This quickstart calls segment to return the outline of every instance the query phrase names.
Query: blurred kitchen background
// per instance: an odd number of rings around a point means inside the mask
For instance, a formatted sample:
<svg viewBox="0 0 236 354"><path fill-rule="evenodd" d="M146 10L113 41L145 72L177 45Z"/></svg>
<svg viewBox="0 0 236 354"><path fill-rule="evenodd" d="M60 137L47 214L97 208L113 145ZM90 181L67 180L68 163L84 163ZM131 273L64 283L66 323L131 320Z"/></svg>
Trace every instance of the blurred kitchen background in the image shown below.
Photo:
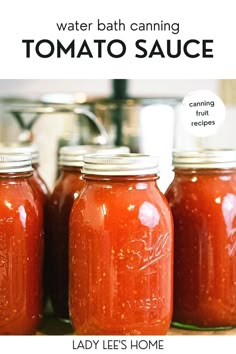
<svg viewBox="0 0 236 354"><path fill-rule="evenodd" d="M109 144L129 146L132 152L141 152L160 156L160 176L159 185L163 193L173 178L171 167L172 149L196 149L200 147L209 148L236 148L236 140L235 136L236 126L236 80L0 80L0 143L14 144L15 143L26 144L33 142L39 146L40 154L40 172L51 190L54 186L57 170L57 156L59 147L64 145L87 144ZM226 106L226 119L224 124L215 135L207 138L195 138L185 131L179 121L179 107L184 96L192 90L212 90L222 98Z"/></svg>

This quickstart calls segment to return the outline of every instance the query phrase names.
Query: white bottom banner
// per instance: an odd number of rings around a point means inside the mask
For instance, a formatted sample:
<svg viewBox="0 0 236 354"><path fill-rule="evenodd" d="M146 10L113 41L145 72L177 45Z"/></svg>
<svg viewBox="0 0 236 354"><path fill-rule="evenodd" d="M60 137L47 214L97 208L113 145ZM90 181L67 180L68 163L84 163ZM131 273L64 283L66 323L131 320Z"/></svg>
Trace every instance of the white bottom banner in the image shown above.
<svg viewBox="0 0 236 354"><path fill-rule="evenodd" d="M20 354L42 354L43 351L47 353L65 354L74 353L95 353L97 354L107 352L114 353L149 353L158 352L168 354L195 354L203 352L206 353L211 352L215 354L220 354L224 353L231 354L236 354L236 336L194 336L188 335L186 336L1 336L0 341L1 353L7 354L11 354L15 353Z"/></svg>

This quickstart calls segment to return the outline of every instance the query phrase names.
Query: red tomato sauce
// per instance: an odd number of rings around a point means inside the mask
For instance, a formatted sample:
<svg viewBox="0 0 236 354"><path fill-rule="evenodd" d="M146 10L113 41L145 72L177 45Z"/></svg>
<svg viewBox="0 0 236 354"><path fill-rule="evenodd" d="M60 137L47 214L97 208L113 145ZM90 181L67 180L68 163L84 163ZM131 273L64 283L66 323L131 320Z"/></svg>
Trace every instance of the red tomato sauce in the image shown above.
<svg viewBox="0 0 236 354"><path fill-rule="evenodd" d="M79 192L84 186L85 182L82 178L81 172L81 168L71 167L63 167L61 176L58 181L52 194L49 201L49 208L50 236L48 240L49 274L50 277L49 282L49 289L54 311L57 317L64 319L69 319L68 300L68 250L69 218L73 203Z"/></svg>
<svg viewBox="0 0 236 354"><path fill-rule="evenodd" d="M50 193L45 182L41 176L38 171L38 167L35 165L33 165L33 173L32 178L33 182L35 185L35 187L42 196L43 202L45 206L47 203L48 198Z"/></svg>
<svg viewBox="0 0 236 354"><path fill-rule="evenodd" d="M167 202L157 188L155 176L139 177L103 177L86 175L87 183L79 198L75 202L72 209L70 220L70 312L73 325L77 334L138 334L166 334L169 327L172 315L172 269L173 251L172 247L173 239L172 218Z"/></svg>
<svg viewBox="0 0 236 354"><path fill-rule="evenodd" d="M42 206L38 197L31 188L27 174L18 174L16 178L10 178L4 175L0 175L0 278L0 334L31 334L35 333L41 317L42 307L42 271L43 249L43 217Z"/></svg>
<svg viewBox="0 0 236 354"><path fill-rule="evenodd" d="M176 169L176 176L166 195L171 207L174 219L175 239L174 247L175 252L174 271L174 313L173 320L178 323L203 327L224 327L236 325L236 170L185 170Z"/></svg>
<svg viewBox="0 0 236 354"><path fill-rule="evenodd" d="M38 195L38 199L39 198L43 207L43 213L44 235L44 253L43 276L43 303L45 308L47 303L49 292L49 285L50 281L49 276L49 252L48 247L49 249L48 243L49 231L48 208L49 198L50 194L45 182L39 173L38 168L38 164L33 164L33 173L31 179L30 177L30 182L32 187Z"/></svg>

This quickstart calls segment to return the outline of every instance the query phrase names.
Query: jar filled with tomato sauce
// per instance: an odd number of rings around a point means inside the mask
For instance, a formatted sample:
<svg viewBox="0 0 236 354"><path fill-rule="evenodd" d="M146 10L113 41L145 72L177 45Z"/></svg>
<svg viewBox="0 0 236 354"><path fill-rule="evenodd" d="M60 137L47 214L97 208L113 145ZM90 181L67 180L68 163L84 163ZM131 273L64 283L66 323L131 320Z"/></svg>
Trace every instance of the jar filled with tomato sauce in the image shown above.
<svg viewBox="0 0 236 354"><path fill-rule="evenodd" d="M157 177L158 160L151 156L136 154L126 154L117 156L91 155L85 156L83 171L86 184L78 199L74 203L70 218L70 262L69 266L70 288L69 294L70 300L70 314L73 326L77 334L104 335L115 335L130 334L134 335L151 334L166 334L170 325L172 314L172 280L173 246L173 229L171 211L165 198L159 190L156 183Z"/></svg>
<svg viewBox="0 0 236 354"><path fill-rule="evenodd" d="M58 318L65 321L69 321L68 296L68 250L69 218L72 206L75 200L85 185L85 181L82 177L81 169L83 165L83 158L85 154L93 152L100 151L107 154L123 152L129 151L128 147L124 147L87 145L71 146L62 147L59 152L59 165L61 169L60 175L49 201L49 216L50 229L49 246L49 262L48 273L50 278L49 291L54 313Z"/></svg>
<svg viewBox="0 0 236 354"><path fill-rule="evenodd" d="M44 252L44 277L43 275L44 281L43 280L44 285L43 287L44 289L44 305L47 301L49 282L47 269L48 267L46 264L48 260L48 248L47 244L48 232L48 211L49 191L47 186L45 182L41 176L39 172L39 151L37 146L33 144L31 145L23 145L13 144L11 145L0 145L0 154L30 154L32 159L32 174L30 177L29 181L32 187L38 195L39 200L43 206L44 232L44 242L45 240L44 247L45 247Z"/></svg>
<svg viewBox="0 0 236 354"><path fill-rule="evenodd" d="M32 174L31 156L26 154L0 154L0 334L9 334L13 335L22 334L31 334L35 333L41 317L42 309L42 273L43 251L43 207L40 199L38 195L32 187L30 181Z"/></svg>
<svg viewBox="0 0 236 354"><path fill-rule="evenodd" d="M236 151L228 150L215 151L210 150L195 152L175 152L173 159L175 178L166 193L166 197L170 204L174 219L175 239L174 248L175 252L174 271L174 307L173 324L180 327L202 329L231 327L236 325Z"/></svg>

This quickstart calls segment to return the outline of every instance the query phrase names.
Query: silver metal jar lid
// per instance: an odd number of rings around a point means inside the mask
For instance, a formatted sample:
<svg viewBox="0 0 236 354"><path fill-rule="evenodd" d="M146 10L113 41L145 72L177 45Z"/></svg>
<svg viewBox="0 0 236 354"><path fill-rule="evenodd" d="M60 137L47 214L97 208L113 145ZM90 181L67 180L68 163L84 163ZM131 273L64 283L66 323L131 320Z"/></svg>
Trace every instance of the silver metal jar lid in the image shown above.
<svg viewBox="0 0 236 354"><path fill-rule="evenodd" d="M32 171L32 158L30 154L11 154L7 153L7 154L0 153L0 173L9 173L24 172L28 172Z"/></svg>
<svg viewBox="0 0 236 354"><path fill-rule="evenodd" d="M224 149L226 150L210 150L188 151L175 151L173 154L173 164L175 168L188 169L186 168L201 169L222 168L232 168L236 167L236 150L230 150Z"/></svg>
<svg viewBox="0 0 236 354"><path fill-rule="evenodd" d="M59 165L61 166L82 167L83 165L84 156L87 154L99 153L100 154L109 155L114 154L129 153L129 148L124 146L101 145L80 145L76 146L69 146L61 147L59 151Z"/></svg>
<svg viewBox="0 0 236 354"><path fill-rule="evenodd" d="M39 162L39 151L37 146L35 145L19 145L15 144L9 145L0 144L0 154L30 154L32 159L32 164L38 164Z"/></svg>
<svg viewBox="0 0 236 354"><path fill-rule="evenodd" d="M110 156L98 154L86 155L84 158L84 165L82 171L84 174L110 176L126 176L135 175L158 174L158 164L159 160L158 157L140 154L128 153L130 154L126 154L112 155Z"/></svg>

